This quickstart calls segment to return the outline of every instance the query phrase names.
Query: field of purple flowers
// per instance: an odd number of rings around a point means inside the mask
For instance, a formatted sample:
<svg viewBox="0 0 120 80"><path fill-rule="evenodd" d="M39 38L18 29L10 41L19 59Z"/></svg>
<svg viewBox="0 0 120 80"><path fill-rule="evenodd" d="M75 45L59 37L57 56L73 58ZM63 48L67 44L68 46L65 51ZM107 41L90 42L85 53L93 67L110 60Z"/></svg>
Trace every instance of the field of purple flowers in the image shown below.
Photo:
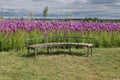
<svg viewBox="0 0 120 80"><path fill-rule="evenodd" d="M28 38L38 37L45 36L74 36L87 37L91 37L95 39L95 47L120 47L120 23L110 22L97 22L77 21L61 21L55 20L51 21L39 20L2 20L4 21L0 21L0 51L4 50L17 49L23 49L25 46L25 40Z"/></svg>

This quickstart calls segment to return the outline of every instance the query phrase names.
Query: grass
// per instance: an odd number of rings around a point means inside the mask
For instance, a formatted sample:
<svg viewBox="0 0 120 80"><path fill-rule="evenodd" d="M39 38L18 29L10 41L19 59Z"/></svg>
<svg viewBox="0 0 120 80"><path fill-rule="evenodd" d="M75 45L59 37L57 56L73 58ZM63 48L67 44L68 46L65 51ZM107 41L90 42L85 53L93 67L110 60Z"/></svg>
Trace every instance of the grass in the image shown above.
<svg viewBox="0 0 120 80"><path fill-rule="evenodd" d="M82 55L81 56L77 55L61 54L63 53L59 54L47 55L46 53L44 54L38 54L37 57L38 58L30 57L29 58L26 56L27 54L26 50L22 51L14 51L4 52L0 52L0 80L120 80L120 48L94 48L94 51L92 56L86 57ZM74 53L78 53L79 51L84 52L85 50L72 49L72 50Z"/></svg>

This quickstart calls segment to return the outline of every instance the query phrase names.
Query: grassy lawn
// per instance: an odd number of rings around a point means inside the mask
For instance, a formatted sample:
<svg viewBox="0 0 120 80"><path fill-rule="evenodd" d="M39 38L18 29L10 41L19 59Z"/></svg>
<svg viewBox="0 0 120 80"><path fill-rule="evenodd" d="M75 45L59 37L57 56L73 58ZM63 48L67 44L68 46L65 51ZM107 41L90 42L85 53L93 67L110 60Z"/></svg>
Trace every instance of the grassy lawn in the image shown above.
<svg viewBox="0 0 120 80"><path fill-rule="evenodd" d="M37 58L31 57L28 58L26 55L27 55L27 51L18 51L20 52L14 51L4 52L0 52L0 80L120 80L120 48L99 48L97 49L95 48L92 56L86 57L83 55L74 55L76 53L78 54L79 49L72 49L73 52L74 50L74 54L72 55L66 54L52 54L54 55L41 54L37 55Z"/></svg>

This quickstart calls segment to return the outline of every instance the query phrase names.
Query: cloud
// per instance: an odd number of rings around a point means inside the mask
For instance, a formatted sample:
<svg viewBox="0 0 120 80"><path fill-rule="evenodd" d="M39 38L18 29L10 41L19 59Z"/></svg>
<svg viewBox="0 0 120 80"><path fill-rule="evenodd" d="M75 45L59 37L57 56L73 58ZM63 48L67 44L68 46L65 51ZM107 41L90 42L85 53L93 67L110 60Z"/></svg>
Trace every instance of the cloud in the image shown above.
<svg viewBox="0 0 120 80"><path fill-rule="evenodd" d="M120 19L119 13L120 15L120 0L68 0L70 1L66 0L0 0L0 12L3 12L7 14L8 12L10 13L14 13L11 15L14 15L16 13L21 16L27 15L31 10L36 17L36 15L38 16L42 16L43 10L46 7L44 6L48 6L48 12L49 16L54 16L54 15L59 17L62 16L69 16L70 14L74 14L72 15L79 18L84 17L110 17L115 18L116 15L118 19L119 17ZM4 16L4 14L0 14L2 16Z"/></svg>
<svg viewBox="0 0 120 80"><path fill-rule="evenodd" d="M118 1L116 0L91 0L91 3L94 4L112 4Z"/></svg>

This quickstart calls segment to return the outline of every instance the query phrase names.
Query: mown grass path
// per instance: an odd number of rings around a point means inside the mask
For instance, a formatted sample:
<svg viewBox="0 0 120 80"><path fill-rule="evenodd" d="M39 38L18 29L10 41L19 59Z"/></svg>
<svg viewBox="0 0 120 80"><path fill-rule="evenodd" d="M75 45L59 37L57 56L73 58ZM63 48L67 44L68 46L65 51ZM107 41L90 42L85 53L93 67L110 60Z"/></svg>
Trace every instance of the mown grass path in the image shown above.
<svg viewBox="0 0 120 80"><path fill-rule="evenodd" d="M88 57L76 55L62 54L52 54L54 55L41 54L37 55L37 58L31 57L26 57L27 53L26 51L18 51L20 52L14 51L4 52L0 52L0 80L120 80L120 48L94 48L94 50L93 55ZM74 52L78 52L78 49L73 49Z"/></svg>

